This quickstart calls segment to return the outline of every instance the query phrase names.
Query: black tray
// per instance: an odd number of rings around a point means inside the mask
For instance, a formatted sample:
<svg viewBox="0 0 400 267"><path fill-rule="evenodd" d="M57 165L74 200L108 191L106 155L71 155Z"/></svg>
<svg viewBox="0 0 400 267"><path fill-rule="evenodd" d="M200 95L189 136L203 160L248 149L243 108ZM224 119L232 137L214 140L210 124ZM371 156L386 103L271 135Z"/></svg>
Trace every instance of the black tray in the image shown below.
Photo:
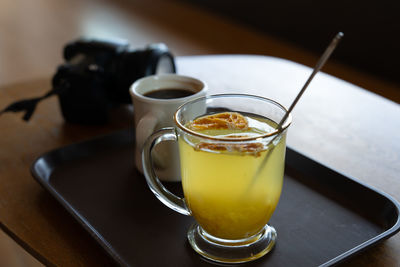
<svg viewBox="0 0 400 267"><path fill-rule="evenodd" d="M134 169L134 134L128 130L92 140L58 149L42 156L33 163L31 170L34 178L63 205L120 265L141 266L207 266L211 264L195 253L186 240L186 233L193 219L176 213L160 203L148 188L143 176ZM400 230L399 203L389 196L355 180L340 174L288 148L284 187L278 207L270 222L276 228L278 235L276 246L268 255L248 264L252 266L329 266L340 262L393 235ZM173 191L179 191L181 183L170 183L166 185Z"/></svg>

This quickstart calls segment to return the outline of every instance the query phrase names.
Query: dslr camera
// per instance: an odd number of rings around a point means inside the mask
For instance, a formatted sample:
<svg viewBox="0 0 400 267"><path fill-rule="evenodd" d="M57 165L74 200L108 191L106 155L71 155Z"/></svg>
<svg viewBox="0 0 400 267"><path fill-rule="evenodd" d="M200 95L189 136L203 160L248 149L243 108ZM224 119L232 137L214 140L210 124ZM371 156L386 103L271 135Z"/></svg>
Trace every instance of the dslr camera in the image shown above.
<svg viewBox="0 0 400 267"><path fill-rule="evenodd" d="M57 71L52 80L53 92L58 95L62 113L65 120L72 123L93 124L99 124L107 122L110 109L118 105L131 103L129 89L132 83L139 78L157 73L176 73L174 58L165 44L152 44L141 50L135 50L126 41L108 41L80 39L67 44L64 48L63 55L66 62L58 67Z"/></svg>

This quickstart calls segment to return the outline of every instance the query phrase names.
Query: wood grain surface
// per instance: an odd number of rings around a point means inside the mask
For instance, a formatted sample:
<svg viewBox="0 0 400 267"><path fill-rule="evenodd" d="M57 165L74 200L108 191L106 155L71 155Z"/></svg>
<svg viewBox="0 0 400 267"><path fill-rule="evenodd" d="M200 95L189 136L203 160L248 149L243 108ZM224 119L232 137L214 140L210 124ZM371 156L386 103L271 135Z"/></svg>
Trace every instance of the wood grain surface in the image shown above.
<svg viewBox="0 0 400 267"><path fill-rule="evenodd" d="M50 79L57 65L61 63L61 47L68 41L82 35L127 38L135 47L143 47L146 43L164 41L178 56L178 72L203 79L209 83L212 92L243 92L257 94L272 98L288 105L309 74L310 69L302 65L273 57L261 56L205 56L195 57L183 55L230 53L270 55L288 59L310 66L315 63L317 56L275 39L179 2L155 1L151 4L137 0L127 1L81 1L43 0L39 1L5 0L0 3L0 34L9 38L0 38L0 109L15 100L44 94L50 86ZM64 123L56 97L52 97L40 104L31 120L27 124L21 120L21 114L4 114L0 118L0 225L2 229L33 255L46 265L67 266L88 266L111 265L112 261L90 237L58 203L34 181L30 174L29 168L34 159L49 150L124 128L131 125L131 111L127 109L115 110L110 125L100 126L71 125ZM400 142L398 133L400 120L399 105L368 91L377 93L400 103L398 86L384 82L337 63L332 60L323 71L363 87L364 89L329 75L319 73L293 113L294 121L289 132L289 145L347 175L355 177L390 194L399 200L400 196ZM396 235L383 243L348 261L344 266L397 266L400 261L400 235Z"/></svg>
<svg viewBox="0 0 400 267"><path fill-rule="evenodd" d="M1 117L0 126L2 130L0 162L0 176L2 180L1 209L1 226L13 237L43 262L64 266L77 264L94 265L108 260L102 251L79 226L30 176L29 167L35 158L47 151L58 147L129 126L130 122L129 111L123 116L116 116L111 125L97 127L69 125L63 122L56 99L54 98L41 104L32 120L28 123L21 122L16 114L6 114ZM400 194L400 184L398 180L400 141L396 131L399 127L400 118L399 105L363 90L355 86L328 75L320 73L296 109L293 113L294 121L289 132L288 142L290 146L347 175L355 177L388 193L397 198ZM210 93L233 92L257 94L275 99L287 105L310 72L309 68L284 60L271 57L241 56L199 56L195 57L182 57L177 60L181 73L204 79L210 85ZM372 267L381 262L393 267L399 259L400 236L396 235L381 245L365 253L355 260L356 264L362 262ZM27 91L34 96L47 80L39 80L3 88L0 92L1 106ZM291 79L284 79L290 75Z"/></svg>

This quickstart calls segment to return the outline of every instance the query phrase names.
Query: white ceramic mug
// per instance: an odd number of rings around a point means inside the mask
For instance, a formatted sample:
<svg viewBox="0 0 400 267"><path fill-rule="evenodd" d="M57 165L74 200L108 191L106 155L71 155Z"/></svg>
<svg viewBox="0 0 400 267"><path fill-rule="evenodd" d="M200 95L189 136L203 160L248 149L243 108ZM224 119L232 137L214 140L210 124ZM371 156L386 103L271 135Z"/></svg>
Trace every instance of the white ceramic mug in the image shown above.
<svg viewBox="0 0 400 267"><path fill-rule="evenodd" d="M133 101L136 139L135 158L135 163L138 170L143 173L142 160L141 154L143 145L145 141L152 133L161 128L174 126L173 116L178 107L190 100L207 95L207 83L191 77L174 74L161 74L144 77L134 82L130 89L130 93ZM178 147L175 142L165 142L155 148L153 159L157 176L164 181L180 181L180 168ZM164 89L182 89L192 92L188 96L164 99L151 97L145 94L156 91L160 91Z"/></svg>

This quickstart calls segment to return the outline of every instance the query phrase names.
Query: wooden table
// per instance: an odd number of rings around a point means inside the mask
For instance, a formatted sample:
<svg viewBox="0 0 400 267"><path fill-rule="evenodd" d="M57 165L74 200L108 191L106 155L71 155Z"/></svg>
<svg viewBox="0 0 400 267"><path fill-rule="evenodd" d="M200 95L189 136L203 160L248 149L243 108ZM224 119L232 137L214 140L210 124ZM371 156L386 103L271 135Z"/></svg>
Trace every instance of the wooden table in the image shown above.
<svg viewBox="0 0 400 267"><path fill-rule="evenodd" d="M129 126L132 120L131 114L113 113L114 119L110 125L96 127L92 126L69 125L63 122L56 98L41 103L30 123L22 122L17 114L6 114L0 117L1 138L0 143L0 177L1 181L0 208L1 227L26 249L44 263L66 266L83 265L98 265L110 262L101 249L61 206L32 179L28 168L35 158L47 151L71 143ZM400 181L398 175L400 171L400 136L396 133L400 126L400 106L394 103L327 74L319 73L293 113L294 122L289 132L288 145L321 162L345 174L359 179L399 199L400 193ZM285 105L289 104L310 73L311 69L293 62L272 57L256 56L190 56L177 58L179 72L205 80L210 85L210 93L234 92L255 94L273 98ZM400 260L400 235L397 235L382 244L366 252L349 262L349 266L383 266L395 266ZM27 92L35 96L49 82L45 79L0 88L0 106L22 96Z"/></svg>
<svg viewBox="0 0 400 267"><path fill-rule="evenodd" d="M223 53L246 54L264 54L285 58L311 66L316 62L317 56L293 46L179 2L158 0L151 5L139 0L123 1L83 1L45 0L32 2L25 0L5 0L0 3L0 34L9 37L0 39L0 109L16 99L41 95L49 89L51 76L60 61L61 47L66 42L80 35L91 34L107 37L115 35L126 38L137 48L151 42L164 41L178 56L178 72L194 76L208 81L212 93L223 92L243 92L257 94L276 99L285 105L289 104L310 73L310 68L274 57L252 56L206 56L194 57L186 55ZM292 114L295 120L289 132L288 145L348 175L352 176L390 194L400 200L400 145L398 131L400 127L400 109L398 104L369 92L372 91L398 102L400 98L398 87L334 62L334 56L324 70L331 74L359 85L367 90L320 72ZM61 266L95 266L113 264L107 255L57 202L34 181L29 172L29 168L34 159L49 150L124 128L131 124L132 114L116 110L111 124L97 127L65 124L58 106L57 99L53 97L40 104L30 123L20 120L21 114L6 114L0 117L0 227L29 252L45 264ZM400 261L400 235L397 235L344 264L348 266L397 266Z"/></svg>

